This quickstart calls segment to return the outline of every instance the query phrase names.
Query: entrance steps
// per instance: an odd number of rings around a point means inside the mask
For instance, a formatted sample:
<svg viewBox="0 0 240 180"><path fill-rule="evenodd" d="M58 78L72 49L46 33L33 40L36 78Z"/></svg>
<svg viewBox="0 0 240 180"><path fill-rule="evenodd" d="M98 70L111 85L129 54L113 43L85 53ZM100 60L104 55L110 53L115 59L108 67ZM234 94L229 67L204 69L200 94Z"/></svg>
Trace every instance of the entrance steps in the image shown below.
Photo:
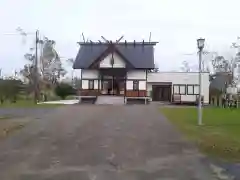
<svg viewBox="0 0 240 180"><path fill-rule="evenodd" d="M95 104L100 105L101 103L101 105L105 104L106 106L106 104L113 105L124 105L124 97L118 96L98 96L97 100Z"/></svg>

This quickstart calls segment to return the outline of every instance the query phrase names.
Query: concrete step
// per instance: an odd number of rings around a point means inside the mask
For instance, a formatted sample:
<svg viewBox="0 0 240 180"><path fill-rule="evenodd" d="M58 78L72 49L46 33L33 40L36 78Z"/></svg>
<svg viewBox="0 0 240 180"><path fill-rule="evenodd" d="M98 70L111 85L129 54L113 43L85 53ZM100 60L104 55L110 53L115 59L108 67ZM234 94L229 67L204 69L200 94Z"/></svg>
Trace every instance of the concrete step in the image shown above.
<svg viewBox="0 0 240 180"><path fill-rule="evenodd" d="M95 104L104 104L119 105L124 105L124 97L118 96L98 96L97 100Z"/></svg>

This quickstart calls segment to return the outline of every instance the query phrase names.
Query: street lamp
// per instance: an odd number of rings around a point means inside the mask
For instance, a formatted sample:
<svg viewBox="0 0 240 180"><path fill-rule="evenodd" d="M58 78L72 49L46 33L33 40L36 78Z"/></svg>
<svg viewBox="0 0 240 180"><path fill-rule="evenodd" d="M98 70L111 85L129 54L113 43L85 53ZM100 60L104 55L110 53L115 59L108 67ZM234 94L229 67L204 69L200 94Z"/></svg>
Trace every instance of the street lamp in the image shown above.
<svg viewBox="0 0 240 180"><path fill-rule="evenodd" d="M202 51L204 47L205 39L201 38L200 37L197 41L197 45L199 50L199 90L198 105L198 125L202 125L202 91L201 93L202 89L202 78L201 74L202 70L201 66L202 62Z"/></svg>

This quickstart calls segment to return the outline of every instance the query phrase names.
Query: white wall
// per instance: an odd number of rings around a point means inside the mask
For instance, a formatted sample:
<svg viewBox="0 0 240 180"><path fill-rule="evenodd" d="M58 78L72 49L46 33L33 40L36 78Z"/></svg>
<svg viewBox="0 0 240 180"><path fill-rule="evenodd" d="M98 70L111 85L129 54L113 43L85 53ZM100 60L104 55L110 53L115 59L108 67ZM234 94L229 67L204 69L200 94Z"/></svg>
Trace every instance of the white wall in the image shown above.
<svg viewBox="0 0 240 180"><path fill-rule="evenodd" d="M133 81L128 81L127 79L126 84L126 90L133 90Z"/></svg>
<svg viewBox="0 0 240 180"><path fill-rule="evenodd" d="M131 70L133 71L128 71L127 74L127 79L132 79L141 80L139 79L145 80L146 78L146 71L144 70Z"/></svg>
<svg viewBox="0 0 240 180"><path fill-rule="evenodd" d="M82 72L82 79L98 79L98 70L87 70L83 69Z"/></svg>
<svg viewBox="0 0 240 180"><path fill-rule="evenodd" d="M127 71L127 76L126 89L129 90L133 90L133 81L135 80L139 80L139 90L146 90L146 71L144 70L133 70L128 72Z"/></svg>
<svg viewBox="0 0 240 180"><path fill-rule="evenodd" d="M125 68L126 65L125 62L118 54L114 53L113 55L114 61L113 68ZM102 68L112 68L111 60L112 58L112 54L110 54L101 61L99 66Z"/></svg>
<svg viewBox="0 0 240 180"><path fill-rule="evenodd" d="M95 79L98 79L98 71L96 70L82 70L82 80L83 78L82 83L82 89L89 89L89 80L83 80L86 79L93 79L94 81L94 89L98 89L98 80Z"/></svg>
<svg viewBox="0 0 240 180"><path fill-rule="evenodd" d="M199 84L198 77L199 79L199 73L197 72L160 72L156 73L148 73L148 83L147 87L148 91L151 91L152 89L152 85L155 84L162 82L170 82L174 85L175 84ZM209 73L202 73L202 86L201 93L204 97L204 103L208 103L209 101L209 84L210 86L209 77ZM182 101L195 101L196 97L196 95L181 95L182 99Z"/></svg>
<svg viewBox="0 0 240 180"><path fill-rule="evenodd" d="M82 89L89 89L89 80L82 80ZM98 80L94 80L94 89L98 89Z"/></svg>
<svg viewBox="0 0 240 180"><path fill-rule="evenodd" d="M139 81L139 90L146 90L146 81Z"/></svg>
<svg viewBox="0 0 240 180"><path fill-rule="evenodd" d="M133 81L131 80L127 80L126 85L126 89L129 90L133 90ZM139 88L138 86L139 90L146 90L146 81L139 81Z"/></svg>
<svg viewBox="0 0 240 180"><path fill-rule="evenodd" d="M88 89L88 80L82 80L82 89Z"/></svg>
<svg viewBox="0 0 240 180"><path fill-rule="evenodd" d="M94 80L94 89L98 89L98 80Z"/></svg>

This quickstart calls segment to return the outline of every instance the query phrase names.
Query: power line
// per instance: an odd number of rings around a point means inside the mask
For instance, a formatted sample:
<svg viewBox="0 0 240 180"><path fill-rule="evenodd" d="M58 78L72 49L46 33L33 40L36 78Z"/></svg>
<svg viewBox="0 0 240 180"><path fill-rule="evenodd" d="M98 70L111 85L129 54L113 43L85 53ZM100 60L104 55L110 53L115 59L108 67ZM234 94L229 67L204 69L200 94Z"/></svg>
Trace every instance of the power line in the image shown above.
<svg viewBox="0 0 240 180"><path fill-rule="evenodd" d="M23 33L25 34L19 33L4 33L1 35L7 35L5 36L12 35L24 36L31 35L35 35L35 33L31 32L27 33Z"/></svg>

